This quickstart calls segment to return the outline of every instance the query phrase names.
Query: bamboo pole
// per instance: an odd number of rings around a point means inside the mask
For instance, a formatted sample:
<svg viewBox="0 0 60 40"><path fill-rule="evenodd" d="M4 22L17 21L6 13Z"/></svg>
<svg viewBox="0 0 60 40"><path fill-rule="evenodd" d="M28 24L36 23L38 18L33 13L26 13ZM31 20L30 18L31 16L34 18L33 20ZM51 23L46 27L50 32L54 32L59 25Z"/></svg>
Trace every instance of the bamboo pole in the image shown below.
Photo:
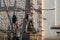
<svg viewBox="0 0 60 40"><path fill-rule="evenodd" d="M42 3L42 0L30 0L30 13L32 13L33 16L33 23L34 23L34 18L35 16L34 15L39 16L35 18L38 18L38 21L39 23L36 24L40 24L38 25L37 30L40 31L34 35L37 35L37 40L42 40L42 31L41 30L42 30L42 16L39 15L42 15L42 11L41 11L42 10L42 4L41 3ZM34 9L38 9L38 12L35 11ZM37 1L39 2L38 4L36 3ZM40 34L41 36L39 36ZM36 19L35 20L36 20ZM36 21L35 21L36 22ZM40 25L41 24L41 25ZM39 30L38 29L39 29ZM36 36L35 36L36 37Z"/></svg>
<svg viewBox="0 0 60 40"><path fill-rule="evenodd" d="M38 16L39 28L38 27L39 31L38 36L39 34L38 39L42 40L42 30L41 32L42 28L42 0L39 0L38 3L38 7L39 13L38 11L39 16L38 14L39 18ZM40 21L40 22L39 23L39 21Z"/></svg>

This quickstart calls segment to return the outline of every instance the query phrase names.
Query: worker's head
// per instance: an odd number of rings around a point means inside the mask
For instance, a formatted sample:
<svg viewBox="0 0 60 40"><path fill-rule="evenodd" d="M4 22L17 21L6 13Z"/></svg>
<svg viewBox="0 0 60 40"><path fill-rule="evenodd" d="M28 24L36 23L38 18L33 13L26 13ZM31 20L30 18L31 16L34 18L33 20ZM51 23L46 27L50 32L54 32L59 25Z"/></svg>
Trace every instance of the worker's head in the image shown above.
<svg viewBox="0 0 60 40"><path fill-rule="evenodd" d="M16 28L19 28L19 23L16 23Z"/></svg>

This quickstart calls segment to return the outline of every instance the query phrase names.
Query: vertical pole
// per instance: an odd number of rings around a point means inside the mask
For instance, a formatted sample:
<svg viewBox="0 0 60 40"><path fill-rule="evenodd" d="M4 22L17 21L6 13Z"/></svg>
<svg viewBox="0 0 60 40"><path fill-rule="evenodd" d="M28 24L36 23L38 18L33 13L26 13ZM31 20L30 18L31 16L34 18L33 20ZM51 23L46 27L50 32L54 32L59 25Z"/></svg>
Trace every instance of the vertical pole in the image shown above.
<svg viewBox="0 0 60 40"><path fill-rule="evenodd" d="M42 40L42 0L39 0L38 3L38 11L39 9L38 14L39 14L38 17L39 15L38 20L39 24L38 31L39 29L38 33L38 40L40 39L41 40ZM39 37L39 35L40 35L40 36Z"/></svg>
<svg viewBox="0 0 60 40"><path fill-rule="evenodd" d="M57 25L57 21L56 18L57 20L56 15L57 17L56 12L57 14L56 10L55 11L55 25ZM56 4L56 0L55 0L55 10L57 5Z"/></svg>
<svg viewBox="0 0 60 40"><path fill-rule="evenodd" d="M42 40L42 36L38 36L41 35L42 35L42 30L41 32L42 26L41 28L42 23L41 25L42 19L39 17L43 17L39 15L42 15L41 6L41 2L43 1L39 0L30 0L30 5L31 5L30 9L30 13L34 14L33 15L33 25L36 31L38 31L37 36L38 34L37 39L38 40ZM38 4L38 2L39 2L39 3ZM37 11L37 9L38 9L38 10ZM39 21L40 21L40 22L39 23ZM36 25L35 26L35 24L36 24Z"/></svg>
<svg viewBox="0 0 60 40"><path fill-rule="evenodd" d="M6 34L8 34L8 40L11 40L11 31L13 31L13 27L10 16L8 13L9 13L8 7L6 5L7 9L7 11L6 9L7 14L10 24L8 27L8 31L10 31Z"/></svg>
<svg viewBox="0 0 60 40"><path fill-rule="evenodd" d="M0 10L1 8L1 0L0 1Z"/></svg>

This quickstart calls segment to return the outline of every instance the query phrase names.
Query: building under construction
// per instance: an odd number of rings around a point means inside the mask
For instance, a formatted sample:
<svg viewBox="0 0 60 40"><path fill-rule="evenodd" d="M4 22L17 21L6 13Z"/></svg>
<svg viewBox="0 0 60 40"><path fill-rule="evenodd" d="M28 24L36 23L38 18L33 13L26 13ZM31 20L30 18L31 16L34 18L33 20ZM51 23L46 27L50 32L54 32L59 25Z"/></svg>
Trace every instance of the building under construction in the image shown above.
<svg viewBox="0 0 60 40"><path fill-rule="evenodd" d="M16 29L19 28L19 31L16 33L20 33L20 40L42 40L42 30L43 32L42 27L42 9L41 11L42 7L42 0L0 0L0 40L15 40Z"/></svg>

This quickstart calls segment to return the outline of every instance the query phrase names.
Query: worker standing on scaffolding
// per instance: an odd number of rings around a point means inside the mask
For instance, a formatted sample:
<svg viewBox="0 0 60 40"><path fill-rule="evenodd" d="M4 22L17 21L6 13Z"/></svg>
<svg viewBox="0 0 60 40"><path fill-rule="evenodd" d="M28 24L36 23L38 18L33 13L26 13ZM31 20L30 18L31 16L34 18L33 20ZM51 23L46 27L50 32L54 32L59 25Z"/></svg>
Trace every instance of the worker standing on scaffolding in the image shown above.
<svg viewBox="0 0 60 40"><path fill-rule="evenodd" d="M15 33L15 40L20 40L20 26L17 22L16 24L16 28Z"/></svg>
<svg viewBox="0 0 60 40"><path fill-rule="evenodd" d="M20 28L21 25L17 22L17 18L15 14L13 14L12 21L14 25L15 28L13 29L14 31L13 36L13 40L20 40L20 30L21 26Z"/></svg>

